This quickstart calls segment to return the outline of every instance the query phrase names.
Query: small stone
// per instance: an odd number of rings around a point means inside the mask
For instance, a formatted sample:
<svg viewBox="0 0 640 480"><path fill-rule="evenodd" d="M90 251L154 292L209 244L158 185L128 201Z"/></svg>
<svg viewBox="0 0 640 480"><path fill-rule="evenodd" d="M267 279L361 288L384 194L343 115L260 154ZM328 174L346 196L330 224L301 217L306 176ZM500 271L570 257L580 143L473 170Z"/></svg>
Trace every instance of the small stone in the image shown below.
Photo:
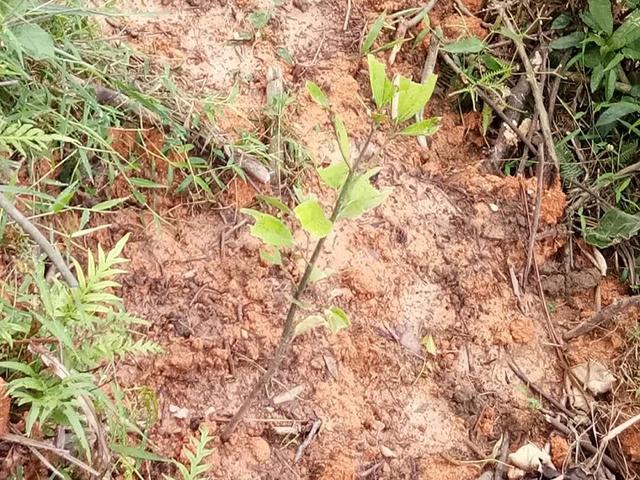
<svg viewBox="0 0 640 480"><path fill-rule="evenodd" d="M175 418L180 419L185 419L189 417L190 413L188 409L183 407L179 407L175 405L170 405L169 407L169 411Z"/></svg>
<svg viewBox="0 0 640 480"><path fill-rule="evenodd" d="M240 334L241 334L241 338L246 340L247 339L249 338L249 334L245 329L241 329Z"/></svg>
<svg viewBox="0 0 640 480"><path fill-rule="evenodd" d="M523 478L526 473L526 472L516 467L510 467L508 471L507 472L507 476L508 480L518 480L522 478Z"/></svg>
<svg viewBox="0 0 640 480"><path fill-rule="evenodd" d="M380 446L380 451L382 455L386 458L397 458L397 454L394 451L387 447L383 445Z"/></svg>
<svg viewBox="0 0 640 480"><path fill-rule="evenodd" d="M498 205L497 205L494 203L489 203L489 209L494 213L498 211L499 209Z"/></svg>
<svg viewBox="0 0 640 480"><path fill-rule="evenodd" d="M268 461L271 456L271 452L269 444L261 437L252 437L249 441L250 450L254 458L260 463L264 463Z"/></svg>

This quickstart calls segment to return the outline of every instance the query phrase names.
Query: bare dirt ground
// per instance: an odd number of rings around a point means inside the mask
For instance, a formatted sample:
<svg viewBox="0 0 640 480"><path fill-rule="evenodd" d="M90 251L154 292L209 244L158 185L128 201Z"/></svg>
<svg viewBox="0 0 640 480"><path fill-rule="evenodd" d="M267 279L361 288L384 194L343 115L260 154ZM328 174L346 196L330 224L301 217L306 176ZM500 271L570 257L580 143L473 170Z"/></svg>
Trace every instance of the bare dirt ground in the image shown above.
<svg viewBox="0 0 640 480"><path fill-rule="evenodd" d="M383 135L376 138L380 154L372 161L383 166L377 185L394 187L388 202L359 221L341 225L329 240L320 264L336 273L311 288L307 300L318 305L338 304L348 312L354 325L334 338L318 330L298 339L284 367L227 445L216 439L226 420L238 407L268 361L280 333L292 280L299 277L301 263L293 257L284 269L260 264L257 243L244 227L228 234L235 224L239 197L230 194L222 207L169 203L160 212L169 223L159 226L137 210L123 210L100 240L108 246L126 232L133 232L125 253L132 260L121 291L130 310L152 322L148 333L166 349L162 356L121 365L118 376L123 387L147 386L156 392L160 415L150 437L159 453L178 458L185 443L204 422L215 437L211 479L351 479L368 470L369 479L475 479L482 467L466 460L487 456L504 430L512 434L512 449L529 439L543 444L548 432L528 403L529 392L506 365L510 355L532 381L561 397L561 378L534 283L516 300L509 271L522 272L529 229L522 199L523 190L532 204L536 182L490 176L483 172L485 151L477 113L460 113L441 85L429 113L443 116L442 128L425 151L411 139L383 145ZM235 110L220 121L229 133L248 129L264 103L266 67L278 61L285 72L285 86L298 102L290 121L317 164L328 163L338 154L329 123L304 92L304 80L313 80L324 88L355 139L362 141L367 125L362 100L369 96L366 69L356 53L363 26L385 8L395 11L411 2L355 1L347 32L342 31L346 1L295 0L274 8L273 19L254 42L232 42L234 32L248 31L246 16L255 9L272 7L265 1L197 2L151 0L144 3L124 2L124 12L155 12L156 16L132 16L122 23L135 37L127 41L169 65L194 89L228 91L235 83L241 88ZM552 231L563 216L564 196L556 184L544 195L541 231ZM406 48L392 69L418 78L424 53ZM575 325L590 306L558 302L559 329ZM434 21L466 27L469 21L456 13L451 2L441 1L433 12ZM550 235L537 246L539 264L554 256L564 244L563 236ZM297 464L293 462L298 444L316 419L322 420L321 431ZM272 398L299 385L304 388L295 400L275 405ZM419 342L427 333L433 337L439 353L430 359ZM296 66L285 65L275 51L284 46L296 60ZM274 426L292 426L300 429L298 437L278 435ZM150 478L161 478L159 469Z"/></svg>

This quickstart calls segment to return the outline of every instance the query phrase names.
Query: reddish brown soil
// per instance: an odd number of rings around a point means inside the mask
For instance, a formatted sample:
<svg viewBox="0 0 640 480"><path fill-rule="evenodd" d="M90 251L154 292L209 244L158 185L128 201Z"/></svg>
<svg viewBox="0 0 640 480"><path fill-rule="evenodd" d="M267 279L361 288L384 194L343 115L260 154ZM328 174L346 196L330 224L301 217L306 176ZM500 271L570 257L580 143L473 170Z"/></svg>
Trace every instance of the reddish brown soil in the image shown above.
<svg viewBox="0 0 640 480"><path fill-rule="evenodd" d="M488 454L504 430L511 432L514 449L527 439L545 440L546 431L537 414L528 407L526 389L505 363L510 355L531 380L560 399L561 382L534 284L528 285L518 305L508 271L522 272L529 230L522 195L533 205L536 181L494 177L483 173L484 152L477 113L460 114L441 89L428 110L443 117L441 130L424 151L412 139L384 145L384 134L375 138L380 153L371 163L383 167L376 184L394 189L386 204L361 219L340 225L328 240L319 265L336 273L312 287L304 300L320 309L334 303L349 312L353 326L333 337L318 329L296 340L288 360L227 445L217 439L226 418L236 410L270 358L280 332L292 284L300 275L305 262L291 252L283 269L260 264L257 242L244 227L226 235L237 220L236 209L251 203L253 194L246 184L235 182L225 196L224 208L172 204L158 206L165 223L131 208L118 213L100 239L108 246L126 232L133 232L125 253L131 259L121 292L130 311L151 321L148 334L165 348L163 355L120 364L118 378L123 387L150 387L156 394L160 415L150 434L156 452L177 458L200 424L206 424L214 436L211 479L352 479L375 466L370 478L463 480L476 478L481 468L461 460L478 459L478 451ZM245 18L253 10L270 6L267 1L205 2L195 7L178 0L166 4L155 1L125 7L161 13L157 18L133 17L124 24L139 36L130 42L172 66L184 84L227 91L234 82L241 87L235 113L221 122L227 131L243 131L264 105L265 69L278 60L276 49L284 45L300 65L284 65L285 85L297 101L289 120L317 163L327 163L339 153L324 114L304 93L304 80L312 80L324 87L357 143L368 129L363 105L369 95L366 69L356 56L361 28L384 8L399 9L408 2L355 2L347 33L342 31L345 1L302 1L276 8L274 18L254 43L231 43L233 33L250 30ZM545 191L540 231L554 227L562 218L565 198L558 184ZM424 52L404 48L392 70L418 77ZM322 428L297 465L293 461L297 446L315 419L322 419ZM566 241L553 235L538 245L539 261L553 257ZM275 406L270 399L300 384L305 388L296 400ZM455 12L450 2L441 2L434 13L448 25ZM428 360L419 340L430 333L439 351ZM302 433L294 438L277 434L273 426L298 426ZM175 407L186 409L186 418L176 418Z"/></svg>

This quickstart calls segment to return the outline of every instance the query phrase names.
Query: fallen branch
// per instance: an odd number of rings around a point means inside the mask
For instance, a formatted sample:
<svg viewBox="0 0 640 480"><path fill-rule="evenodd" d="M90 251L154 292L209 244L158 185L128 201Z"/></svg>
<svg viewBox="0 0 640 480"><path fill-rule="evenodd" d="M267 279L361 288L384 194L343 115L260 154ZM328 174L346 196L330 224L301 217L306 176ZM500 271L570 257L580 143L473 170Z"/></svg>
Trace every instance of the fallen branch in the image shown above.
<svg viewBox="0 0 640 480"><path fill-rule="evenodd" d="M292 297L283 328L282 333L274 354L266 370L259 379L238 410L226 426L221 435L222 441L228 441L231 435L244 416L246 412L265 386L273 377L287 354L295 336L295 317L300 304L300 298L306 290L313 270L328 237L325 236L318 240L308 263ZM346 199L359 165L364 158L369 152L369 148L375 132L373 125L369 134L359 154L356 158L339 193L329 220L334 223Z"/></svg>
<svg viewBox="0 0 640 480"><path fill-rule="evenodd" d="M294 463L298 463L302 456L304 452L308 447L311 443L317 434L322 424L322 420L317 419L313 424L307 436L297 449L296 454L294 459Z"/></svg>
<svg viewBox="0 0 640 480"><path fill-rule="evenodd" d="M530 89L530 85L525 76L520 76L519 80L512 90L507 100L508 109L505 114L513 124L517 125L522 115ZM491 162L495 168L499 170L500 164L508 155L513 146L507 142L506 137L507 123L502 123L499 130L494 146L491 157Z"/></svg>
<svg viewBox="0 0 640 480"><path fill-rule="evenodd" d="M78 287L78 283L76 278L66 264L58 251L30 221L5 197L3 193L0 193L0 206L15 223L17 223L36 243L44 252L61 274L68 285L72 288Z"/></svg>
<svg viewBox="0 0 640 480"><path fill-rule="evenodd" d="M347 0L347 7L344 20L343 27L343 31L345 32L347 31L352 9L352 0Z"/></svg>
<svg viewBox="0 0 640 480"><path fill-rule="evenodd" d="M635 295L637 296L628 297L610 305L604 308L595 314L589 319L577 327L564 334L563 339L567 341L590 332L600 325L610 320L628 308L634 306L640 306L640 295Z"/></svg>
<svg viewBox="0 0 640 480"><path fill-rule="evenodd" d="M99 477L100 473L89 465L74 457L65 449L58 448L48 443L36 440L16 434L6 433L0 436L0 440L18 444L25 446L29 448L34 448L53 452L56 455L72 464L76 465L95 477Z"/></svg>
<svg viewBox="0 0 640 480"><path fill-rule="evenodd" d="M536 108L539 114L540 123L543 137L549 154L557 171L559 171L559 162L556 153L552 135L548 113L544 104L542 92L536 78L536 73L525 50L524 45L517 32L513 24L504 11L500 6L500 15L505 25L514 35L511 37L514 42L516 49L525 68L527 78L530 84L533 95Z"/></svg>
<svg viewBox="0 0 640 480"><path fill-rule="evenodd" d="M537 185L536 192L536 197L532 224L528 243L527 256L522 282L523 289L526 289L527 281L532 263L536 236L539 225L541 207L543 191L543 182L545 163L545 157L544 153L545 147L543 143L541 142L538 147Z"/></svg>
<svg viewBox="0 0 640 480"><path fill-rule="evenodd" d="M427 54L421 75L421 82L423 85L432 74L433 74L437 60L440 43L439 35L432 35L431 38ZM418 144L425 149L428 146L426 136L421 135L417 137ZM422 110L416 114L416 122L424 121L424 111Z"/></svg>
<svg viewBox="0 0 640 480"><path fill-rule="evenodd" d="M531 151L533 155L537 155L537 149L525 135L520 130L516 124L511 119L507 117L503 110L483 91L480 85L477 91L479 97L492 108L495 112L512 130L527 147ZM440 50L438 54L456 74L460 76L461 80L466 84L470 83L470 78L455 63L448 54Z"/></svg>
<svg viewBox="0 0 640 480"><path fill-rule="evenodd" d="M418 25L423 18L431 11L437 2L437 0L429 0L429 2L414 16L408 20L401 20L394 37L394 41L397 42L391 51L389 58L389 65L393 65L403 43L401 40L406 36L408 30Z"/></svg>
<svg viewBox="0 0 640 480"><path fill-rule="evenodd" d="M500 452L494 473L493 474L493 480L503 480L506 475L508 467L507 460L510 452L509 448L510 444L510 436L508 431L505 431L502 436L502 439L500 447Z"/></svg>

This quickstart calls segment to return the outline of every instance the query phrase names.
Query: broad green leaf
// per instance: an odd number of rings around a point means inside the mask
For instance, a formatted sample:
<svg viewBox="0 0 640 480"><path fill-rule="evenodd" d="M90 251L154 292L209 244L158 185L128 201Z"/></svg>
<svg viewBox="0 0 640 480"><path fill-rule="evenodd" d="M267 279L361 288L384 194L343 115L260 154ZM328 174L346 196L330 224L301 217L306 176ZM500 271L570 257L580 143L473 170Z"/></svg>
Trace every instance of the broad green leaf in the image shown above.
<svg viewBox="0 0 640 480"><path fill-rule="evenodd" d="M426 104L431 97L437 81L437 75L431 74L426 80L424 84L414 82L404 77L400 77L397 95L397 115L396 122L401 123L412 118L417 113L423 110Z"/></svg>
<svg viewBox="0 0 640 480"><path fill-rule="evenodd" d="M371 90L374 101L378 109L382 109L385 105L385 91L388 89L387 84L389 81L386 75L386 69L384 64L376 59L373 55L369 54L367 57Z"/></svg>
<svg viewBox="0 0 640 480"><path fill-rule="evenodd" d="M379 35L384 25L386 17L386 11L383 11L376 19L372 25L363 42L361 49L361 54L364 55L369 53L372 47Z"/></svg>
<svg viewBox="0 0 640 480"><path fill-rule="evenodd" d="M281 253L279 249L270 245L267 245L260 249L259 254L261 259L266 263L272 265L282 265L282 258Z"/></svg>
<svg viewBox="0 0 640 480"><path fill-rule="evenodd" d="M351 151L349 138L344 124L340 118L336 116L334 120L334 126L337 139L340 150L342 157L347 164L350 164L350 155Z"/></svg>
<svg viewBox="0 0 640 480"><path fill-rule="evenodd" d="M424 120L420 121L408 126L400 132L402 135L411 136L419 136L421 135L428 136L432 135L438 130L440 122L440 117L434 117Z"/></svg>
<svg viewBox="0 0 640 480"><path fill-rule="evenodd" d="M592 70L590 82L590 89L593 94L599 87L601 83L604 76L604 69L602 64L599 64Z"/></svg>
<svg viewBox="0 0 640 480"><path fill-rule="evenodd" d="M422 338L421 343L424 347L428 354L435 356L437 355L437 347L436 347L434 339L432 335L428 334L429 335L426 335Z"/></svg>
<svg viewBox="0 0 640 480"><path fill-rule="evenodd" d="M319 86L313 82L307 80L306 85L307 91L316 103L323 107L329 107L329 102L325 94Z"/></svg>
<svg viewBox="0 0 640 480"><path fill-rule="evenodd" d="M596 127L603 127L619 120L631 113L640 112L640 105L635 103L622 101L610 105L599 117L596 123Z"/></svg>
<svg viewBox="0 0 640 480"><path fill-rule="evenodd" d="M77 412L75 410L68 402L64 406L64 414L67 419L70 426L77 440L78 440L88 459L91 459L91 450L83 427Z"/></svg>
<svg viewBox="0 0 640 480"><path fill-rule="evenodd" d="M303 229L318 238L322 238L329 234L332 227L332 223L325 215L323 208L317 200L307 200L294 208L294 213L296 217L300 222Z"/></svg>
<svg viewBox="0 0 640 480"><path fill-rule="evenodd" d="M557 50L562 50L571 48L579 46L585 38L585 33L576 31L566 36L561 37L552 41L549 45L550 49Z"/></svg>
<svg viewBox="0 0 640 480"><path fill-rule="evenodd" d="M55 48L51 35L35 23L21 23L10 30L23 51L29 56L36 60L43 60L50 59L55 57Z"/></svg>
<svg viewBox="0 0 640 480"><path fill-rule="evenodd" d="M0 361L0 368L4 368L6 369L18 371L28 376L33 377L37 375L35 371L28 365L20 362L7 360L8 361Z"/></svg>
<svg viewBox="0 0 640 480"><path fill-rule="evenodd" d="M325 310L325 316L327 327L334 334L350 326L350 321L346 313L339 307L334 306L329 309Z"/></svg>
<svg viewBox="0 0 640 480"><path fill-rule="evenodd" d="M318 174L325 184L334 189L337 190L341 189L349 173L349 166L345 162L341 161L322 168L318 168Z"/></svg>
<svg viewBox="0 0 640 480"><path fill-rule="evenodd" d="M254 218L255 222L250 231L253 236L260 239L265 243L277 247L285 247L294 246L293 237L288 227L279 219L271 215L267 214L251 209L241 209L241 212Z"/></svg>
<svg viewBox="0 0 640 480"><path fill-rule="evenodd" d="M610 0L589 0L588 3L589 7L589 11L591 18L599 30L607 35L611 35L613 31L613 19Z"/></svg>
<svg viewBox="0 0 640 480"><path fill-rule="evenodd" d="M449 53L456 54L463 54L478 53L482 51L486 48L486 44L480 39L476 37L467 37L457 41L447 44L442 47L443 50Z"/></svg>
<svg viewBox="0 0 640 480"><path fill-rule="evenodd" d="M607 101L611 100L615 92L615 88L617 80L618 71L614 68L608 72L607 77L607 81L605 85L605 97Z"/></svg>
<svg viewBox="0 0 640 480"><path fill-rule="evenodd" d="M297 323L294 330L294 336L298 336L303 334L315 328L321 326L325 326L326 322L325 318L320 315L312 315L307 317L303 320Z"/></svg>
<svg viewBox="0 0 640 480"><path fill-rule="evenodd" d="M564 13L563 13L554 19L551 25L551 29L553 30L557 30L565 28L571 24L572 22L572 18L568 15Z"/></svg>
<svg viewBox="0 0 640 480"><path fill-rule="evenodd" d="M640 40L640 8L634 10L627 16L622 24L618 27L606 44L613 50L618 50L639 40Z"/></svg>
<svg viewBox="0 0 640 480"><path fill-rule="evenodd" d="M338 219L357 218L365 212L378 206L389 196L390 188L380 191L371 185L370 178L374 175L379 172L379 169L373 169L355 178L352 183L347 194L346 200L338 215Z"/></svg>
<svg viewBox="0 0 640 480"><path fill-rule="evenodd" d="M600 248L605 248L618 243L624 240L629 240L640 232L640 216L629 214L617 208L611 208L601 217L597 227L585 230L585 240L590 244Z"/></svg>

